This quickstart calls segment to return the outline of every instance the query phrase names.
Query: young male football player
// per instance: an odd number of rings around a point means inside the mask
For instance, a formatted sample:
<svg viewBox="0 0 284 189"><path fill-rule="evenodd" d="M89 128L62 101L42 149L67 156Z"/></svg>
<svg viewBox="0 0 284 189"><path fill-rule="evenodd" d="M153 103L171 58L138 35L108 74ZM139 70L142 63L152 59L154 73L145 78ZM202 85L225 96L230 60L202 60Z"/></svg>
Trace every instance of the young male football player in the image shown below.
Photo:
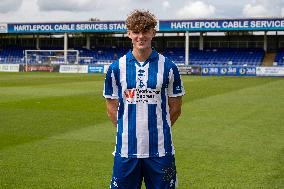
<svg viewBox="0 0 284 189"><path fill-rule="evenodd" d="M104 89L104 96L106 99L107 111L108 115L112 122L117 128L116 147L114 153L114 159L113 174L111 182L111 188L130 189L137 189L141 187L143 178L147 189L166 189L175 188L177 183L174 153L174 148L172 140L171 128L181 114L182 97L185 93L177 66L167 58L166 58L151 47L151 42L156 32L157 21L154 15L148 11L135 10L130 14L126 20L127 31L128 37L132 40L133 48L128 53L110 65L106 75Z"/></svg>

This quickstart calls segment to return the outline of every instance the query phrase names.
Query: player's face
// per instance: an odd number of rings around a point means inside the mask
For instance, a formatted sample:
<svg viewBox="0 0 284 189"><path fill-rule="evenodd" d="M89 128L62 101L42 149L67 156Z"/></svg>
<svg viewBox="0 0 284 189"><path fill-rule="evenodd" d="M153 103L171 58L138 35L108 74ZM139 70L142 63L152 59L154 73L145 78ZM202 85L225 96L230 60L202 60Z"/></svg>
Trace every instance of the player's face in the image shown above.
<svg viewBox="0 0 284 189"><path fill-rule="evenodd" d="M128 37L132 40L133 48L137 50L143 50L151 48L151 42L153 38L155 35L155 31L152 27L151 29L144 31L138 31L140 32L132 31L128 31Z"/></svg>

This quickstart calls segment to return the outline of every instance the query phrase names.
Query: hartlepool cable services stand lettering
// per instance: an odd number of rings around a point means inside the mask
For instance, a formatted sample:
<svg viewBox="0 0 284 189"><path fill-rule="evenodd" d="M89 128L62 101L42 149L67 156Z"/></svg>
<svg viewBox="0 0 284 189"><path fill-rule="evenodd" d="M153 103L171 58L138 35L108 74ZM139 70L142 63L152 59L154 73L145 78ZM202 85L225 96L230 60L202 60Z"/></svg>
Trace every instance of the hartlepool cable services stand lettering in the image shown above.
<svg viewBox="0 0 284 189"><path fill-rule="evenodd" d="M284 20L230 20L218 20L214 21L210 20L206 21L197 21L191 20L193 21L174 21L170 22L170 28L179 30L182 29L233 29L237 29L266 28L284 28Z"/></svg>
<svg viewBox="0 0 284 189"><path fill-rule="evenodd" d="M63 24L14 24L12 28L13 32L54 32L67 31L71 32L88 31L121 31L126 30L126 27L124 23L67 23Z"/></svg>
<svg viewBox="0 0 284 189"><path fill-rule="evenodd" d="M75 24L32 24L34 25L28 24L25 24L21 25L14 25L14 31L21 32L19 31L26 32L31 32L48 31L71 31L75 30Z"/></svg>

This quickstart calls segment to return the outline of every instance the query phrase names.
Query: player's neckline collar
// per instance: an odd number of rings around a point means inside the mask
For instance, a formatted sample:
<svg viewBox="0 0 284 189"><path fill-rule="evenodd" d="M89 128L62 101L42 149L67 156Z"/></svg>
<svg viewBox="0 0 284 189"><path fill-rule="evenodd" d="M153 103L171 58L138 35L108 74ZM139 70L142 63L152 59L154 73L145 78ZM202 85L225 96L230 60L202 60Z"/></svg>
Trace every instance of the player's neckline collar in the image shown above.
<svg viewBox="0 0 284 189"><path fill-rule="evenodd" d="M148 58L144 63L143 65L153 59L156 59L158 56L158 52L154 49L153 48L151 54ZM129 59L129 61L133 61L134 59L138 64L138 62L134 56L132 52L132 50L129 50L128 54L127 52L127 56Z"/></svg>

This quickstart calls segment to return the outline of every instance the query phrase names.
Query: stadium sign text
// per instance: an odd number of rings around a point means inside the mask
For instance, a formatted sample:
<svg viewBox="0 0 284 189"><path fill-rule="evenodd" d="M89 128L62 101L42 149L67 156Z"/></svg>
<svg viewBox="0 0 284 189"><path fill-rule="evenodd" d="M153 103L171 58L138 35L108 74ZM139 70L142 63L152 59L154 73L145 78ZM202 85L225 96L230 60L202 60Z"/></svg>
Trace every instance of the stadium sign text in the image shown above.
<svg viewBox="0 0 284 189"><path fill-rule="evenodd" d="M281 75L283 78L284 74L284 67L257 67L256 71L256 75L259 76L276 76L280 77Z"/></svg>
<svg viewBox="0 0 284 189"><path fill-rule="evenodd" d="M271 31L284 30L284 18L270 18L264 19L231 19L199 20L160 20L156 29L163 32L188 31L205 31L248 31ZM22 23L0 24L0 33L45 33L82 32L126 32L127 30L126 26L124 21L100 21L96 22L81 22L59 23Z"/></svg>
<svg viewBox="0 0 284 189"><path fill-rule="evenodd" d="M202 76L256 76L256 67L243 67L229 66L231 67L223 66L225 67L219 66L202 66L201 71Z"/></svg>
<svg viewBox="0 0 284 189"><path fill-rule="evenodd" d="M60 65L60 67L59 72L62 73L88 73L88 65Z"/></svg>
<svg viewBox="0 0 284 189"><path fill-rule="evenodd" d="M160 21L160 31L220 31L241 30L283 30L284 28L284 19L241 19L237 20L196 20L164 21Z"/></svg>
<svg viewBox="0 0 284 189"><path fill-rule="evenodd" d="M126 31L126 27L124 22L83 22L79 23L53 23L31 24L8 24L8 32L11 33L39 33L60 32L124 32Z"/></svg>
<svg viewBox="0 0 284 189"><path fill-rule="evenodd" d="M89 65L88 68L88 73L104 73L104 65L99 65L101 66L97 65L99 66L93 65Z"/></svg>
<svg viewBox="0 0 284 189"><path fill-rule="evenodd" d="M19 72L19 69L20 65L18 64L0 64L0 72Z"/></svg>

